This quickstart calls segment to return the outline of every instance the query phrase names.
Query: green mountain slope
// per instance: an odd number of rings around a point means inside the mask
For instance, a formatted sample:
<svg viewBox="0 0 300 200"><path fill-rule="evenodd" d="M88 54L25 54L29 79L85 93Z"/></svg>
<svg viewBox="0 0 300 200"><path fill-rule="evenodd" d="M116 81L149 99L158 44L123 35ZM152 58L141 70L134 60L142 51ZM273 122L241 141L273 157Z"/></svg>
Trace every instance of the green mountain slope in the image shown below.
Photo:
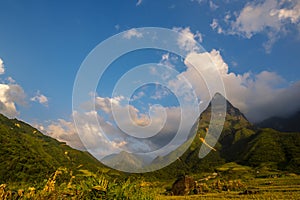
<svg viewBox="0 0 300 200"><path fill-rule="evenodd" d="M286 170L291 171L296 173L300 173L300 133L287 133L279 132L275 130L267 128L269 129L261 129L252 137L244 148L242 153L240 157L240 161L244 164L251 166L261 166L265 165L282 170Z"/></svg>
<svg viewBox="0 0 300 200"><path fill-rule="evenodd" d="M207 156L200 160L198 156L202 142L199 137L205 138L206 133L211 115L211 109L210 104L208 107L200 116L197 134L188 150L183 155L170 165L162 169L152 173L159 177L168 178L184 174L192 174L206 172L212 172L225 163L233 162L254 167L268 166L271 169L275 169L284 170L296 173L300 173L299 167L300 165L300 133L284 133L276 131L272 129L258 129L250 123L242 113L229 102L227 100L227 110L225 122L223 130L217 143L214 148L218 151L211 151ZM224 98L223 96L217 95L213 98ZM153 162L158 162L164 158L158 158ZM172 153L166 156L173 156Z"/></svg>
<svg viewBox="0 0 300 200"><path fill-rule="evenodd" d="M258 129L250 123L242 113L229 102L227 100L227 106L226 119L223 130L217 143L214 147L217 151L211 151L207 156L202 159L198 157L201 146L204 145L200 138L205 138L207 127L208 127L211 114L211 109L210 104L199 118L199 123L197 129L197 133L191 144L183 155L178 158L176 152L171 153L165 157L157 157L151 162L154 167L161 164L162 160L168 159L177 160L164 168L156 171L134 176L144 176L150 178L167 179L171 179L183 174L199 174L203 172L213 172L225 164L232 162L253 167L267 167L271 169L275 169L284 170L300 174L300 133L285 133L269 129ZM94 172L98 170L105 171L111 170L103 165L88 153L75 150L63 143L44 135L34 128L23 122L13 119L9 119L0 114L0 183L23 181L39 182L50 176L58 167L66 167L72 170L85 169ZM108 163L116 159L119 166L130 163L138 167L142 165L144 161L137 157L123 153L119 155L111 155L104 159ZM221 95L217 95L213 98L225 98ZM125 177L127 173L117 173ZM111 172L116 173L113 169Z"/></svg>
<svg viewBox="0 0 300 200"><path fill-rule="evenodd" d="M0 171L0 181L5 183L19 181L40 181L46 178L51 174L59 167L66 167L70 169L77 169L81 168L93 171L94 172L103 167L103 165L88 153L73 149L65 144L43 134L36 129L25 123L15 119L9 119L0 114Z"/></svg>

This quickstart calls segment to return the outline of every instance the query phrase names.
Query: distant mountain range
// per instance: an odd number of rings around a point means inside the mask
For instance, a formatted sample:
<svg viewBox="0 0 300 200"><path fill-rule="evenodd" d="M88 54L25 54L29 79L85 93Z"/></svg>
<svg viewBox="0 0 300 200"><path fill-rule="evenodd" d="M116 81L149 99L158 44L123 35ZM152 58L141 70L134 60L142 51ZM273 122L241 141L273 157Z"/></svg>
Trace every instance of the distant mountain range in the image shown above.
<svg viewBox="0 0 300 200"><path fill-rule="evenodd" d="M300 132L300 111L299 111L294 114L288 117L282 118L284 117L272 117L262 121L261 123L255 124L259 127L266 128L272 128L279 131L294 132Z"/></svg>
<svg viewBox="0 0 300 200"><path fill-rule="evenodd" d="M265 166L266 165L274 169L287 170L300 173L300 132L296 133L287 133L281 132L268 128L264 128L260 129L250 123L240 110L234 107L230 102L226 100L226 118L222 132L215 147L218 151L211 151L204 159L199 159L198 155L200 150L201 145L204 145L200 139L205 137L206 133L211 117L211 103L201 115L199 119L197 134L188 150L179 158L175 151L163 157L158 157L153 160L149 168L159 165L168 160L177 160L170 165L162 169L155 172L149 172L157 175L155 176L166 176L166 178L187 172L192 173L196 173L208 170L213 170L218 166L228 162L235 162L253 167ZM120 154L116 154L105 157L105 162L110 164L114 163L120 167L128 166L138 168L145 165L141 157L134 154L121 152ZM221 94L216 94L212 99L224 98Z"/></svg>
<svg viewBox="0 0 300 200"><path fill-rule="evenodd" d="M213 171L218 167L228 162L232 162L253 167L261 167L266 166L273 169L290 171L296 173L300 173L300 132L287 133L268 128L258 128L250 123L242 113L229 102L227 100L226 119L223 130L215 147L216 151L212 151L205 157L200 160L198 156L201 145L204 145L199 137L205 138L206 132L211 116L211 105L209 105L199 118L199 122L196 136L184 154L179 159L176 153L171 153L163 157L157 157L153 161L145 160L140 156L124 152L107 156L101 161L109 165L118 168L125 166L135 167L138 168L149 162L154 166L166 159L177 160L168 166L157 171L146 173L142 176L149 176L164 179L168 179L176 177L181 174L191 173L189 174L199 173L206 171ZM21 121L14 119L9 119L0 114L0 182L17 181L40 181L52 173L59 167L63 166L72 169L84 168L94 172L100 169L109 169L93 157L87 152L75 150L65 144L43 134L36 129ZM287 127L295 127L289 125L283 120L278 120ZM225 98L222 96L218 95L214 98Z"/></svg>

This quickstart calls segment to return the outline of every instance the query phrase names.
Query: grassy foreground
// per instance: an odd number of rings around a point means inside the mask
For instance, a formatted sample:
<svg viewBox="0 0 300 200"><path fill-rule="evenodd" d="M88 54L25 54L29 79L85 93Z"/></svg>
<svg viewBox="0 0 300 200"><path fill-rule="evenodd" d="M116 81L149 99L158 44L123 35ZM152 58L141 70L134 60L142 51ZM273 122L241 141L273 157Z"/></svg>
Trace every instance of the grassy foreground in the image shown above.
<svg viewBox="0 0 300 200"><path fill-rule="evenodd" d="M124 178L107 176L106 173L93 174L87 170L79 170L76 174L71 170L64 168L59 168L56 172L42 183L34 185L28 185L28 183L20 183L0 184L0 199L134 199L156 199L160 200L185 199L296 199L300 199L300 176L295 174L288 174L280 177L274 176L252 178L244 180L225 180L217 179L201 182L202 187L205 188L201 194L182 196L173 196L168 191L172 185L172 181L158 182L148 182L137 177ZM237 181L240 186L234 186ZM233 186L229 187L231 183Z"/></svg>
<svg viewBox="0 0 300 200"><path fill-rule="evenodd" d="M247 189L242 191L225 191L213 192L205 193L200 195L178 196L168 196L160 195L155 199L162 200L175 200L184 199L188 200L193 199L283 199L296 200L300 199L300 175L293 175L291 176L276 178L277 177L271 178L256 178L245 182ZM257 191L257 194L239 194L247 191Z"/></svg>

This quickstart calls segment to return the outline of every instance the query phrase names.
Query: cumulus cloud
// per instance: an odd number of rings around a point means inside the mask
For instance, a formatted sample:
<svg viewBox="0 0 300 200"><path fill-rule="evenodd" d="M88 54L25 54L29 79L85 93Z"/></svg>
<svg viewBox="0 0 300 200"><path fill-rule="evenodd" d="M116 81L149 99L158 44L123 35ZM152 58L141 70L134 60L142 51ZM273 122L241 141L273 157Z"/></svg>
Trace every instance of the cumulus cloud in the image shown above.
<svg viewBox="0 0 300 200"><path fill-rule="evenodd" d="M13 118L19 115L16 105L24 105L26 104L25 99L26 96L22 87L16 84L0 84L0 112L10 118Z"/></svg>
<svg viewBox="0 0 300 200"><path fill-rule="evenodd" d="M212 61L218 70L223 80L227 98L233 105L237 107L253 122L262 120L274 116L281 116L290 114L300 109L300 85L300 81L286 87L287 81L285 80L279 75L273 72L265 71L255 74L249 72L242 74L237 74L229 72L227 63L223 59L219 51L213 49L211 52L196 54L198 53L192 53L187 56L186 63L188 67L187 71L183 72L182 75L184 76L196 86L195 91L204 99L208 94L208 88L206 88L206 83L201 76L197 76L197 72L193 67L204 67L206 62L203 58L204 55L209 56ZM188 62L197 64L192 66ZM207 81L213 81L212 79Z"/></svg>
<svg viewBox="0 0 300 200"><path fill-rule="evenodd" d="M4 81L0 85L0 112L10 118L14 118L20 115L20 113L18 109L18 106L26 106L28 102L28 100L24 91L22 87L18 84L16 82L12 77L8 77L4 79ZM47 105L48 101L47 97L43 95L38 91L36 96L32 98L31 97L31 101L36 101L42 104ZM0 74L4 74L5 72L4 63L2 59L0 57Z"/></svg>
<svg viewBox="0 0 300 200"><path fill-rule="evenodd" d="M83 113L73 112L73 118L76 119L76 125L71 121L60 119L56 121L51 121L49 125L44 126L36 125L37 129L38 128L48 135L62 142L67 142L65 143L72 147L81 150L88 150L93 153L93 155L100 159L113 153L118 153L122 151L134 152L137 153L150 152L155 150L162 146L165 146L173 138L172 134L176 132L177 128L176 123L178 126L180 119L180 107L171 107L165 109L169 116L167 125L163 127L161 131L155 137L151 137L146 139L133 137L128 135L117 127L114 122L109 122L94 111L87 111ZM154 115L151 122L156 124L163 120L161 115ZM140 117L135 119L135 120L141 127L145 121ZM119 109L125 110L127 108L123 107ZM153 109L161 109L163 108L157 107ZM136 108L134 108L134 112L138 112ZM122 115L122 110L118 114Z"/></svg>
<svg viewBox="0 0 300 200"><path fill-rule="evenodd" d="M212 29L216 30L220 33L239 35L246 38L250 39L253 35L261 33L266 35L268 37L268 41L264 43L264 45L266 52L270 52L272 45L281 37L288 33L288 27L293 26L297 28L300 20L300 1L296 0L266 0L262 1L256 1L248 2L243 8L240 12L236 12L232 21L228 19L232 16L227 13L223 20L225 22L226 26L230 26L230 28L225 30L219 24L217 19L214 19L211 25Z"/></svg>
<svg viewBox="0 0 300 200"><path fill-rule="evenodd" d="M197 45L197 41L200 42L204 41L203 40L202 35L201 33L197 31L195 34L191 32L191 31L189 27L184 28L180 28L176 27L172 29L180 33L180 35L178 38L177 43L181 49L182 49L188 52L193 51L195 51L199 50L199 49Z"/></svg>
<svg viewBox="0 0 300 200"><path fill-rule="evenodd" d="M120 96L112 97L103 97L95 95L94 102L86 102L82 107L85 112L74 111L73 116L77 123L75 128L73 122L60 119L54 122L44 128L48 135L58 139L77 149L87 149L95 153L96 157L100 159L109 154L125 151L138 153L154 151L168 144L178 129L180 123L182 111L180 107L163 107L150 105L148 113L143 112L133 105L127 104L129 97ZM224 60L220 52L214 49L210 52L200 53L195 52L197 41L201 38L199 33L193 34L189 28L178 28L176 29L183 34L178 39L178 45L189 53L183 63L187 66L185 71L181 72L176 79L168 81L168 88L177 95L182 96L186 99L192 98L183 93L189 90L184 83L184 79L188 80L195 88L195 92L200 100L200 112L205 109L211 97L215 92L219 92L220 84L216 82L215 77L218 73L223 80L227 98L233 105L237 107L252 121L258 121L274 115L286 115L300 108L300 85L300 81L288 86L286 81L280 76L273 72L263 71L257 74L249 72L242 74L230 73L229 66ZM169 62L172 57L169 53L162 55L161 63L170 66L174 63ZM167 95L167 91L158 90L152 98L159 99ZM165 76L159 70L159 68L151 68L151 75L156 75ZM145 91L142 91L132 97L135 100L146 96ZM134 31L126 38L138 37ZM154 136L144 138L150 133L158 133ZM115 120L114 112L117 112L117 123ZM218 28L218 22L216 21L213 27ZM194 112L188 112L190 108L186 108L187 115ZM142 137L134 137L132 133ZM186 118L193 119L193 116ZM187 138L180 138L183 141ZM206 87L208 83L211 87ZM230 16L226 18L229 20ZM174 150L170 148L169 151Z"/></svg>
<svg viewBox="0 0 300 200"><path fill-rule="evenodd" d="M26 97L25 93L23 89L20 85L16 84L14 80L10 77L7 78L8 83L1 83L0 86L0 112L10 118L18 117L19 113L17 109L17 105L21 105L21 106L26 104ZM0 57L0 74L4 74L5 72L4 63L2 59Z"/></svg>
<svg viewBox="0 0 300 200"><path fill-rule="evenodd" d="M37 91L36 95L29 100L36 102L37 102L47 107L48 105L48 98L44 95L39 92L41 91Z"/></svg>
<svg viewBox="0 0 300 200"><path fill-rule="evenodd" d="M5 73L4 63L2 59L0 57L0 75Z"/></svg>
<svg viewBox="0 0 300 200"><path fill-rule="evenodd" d="M133 28L134 29L131 29L127 31L123 34L123 37L127 39L130 39L134 37L138 38L142 38L143 36L143 34L137 30Z"/></svg>

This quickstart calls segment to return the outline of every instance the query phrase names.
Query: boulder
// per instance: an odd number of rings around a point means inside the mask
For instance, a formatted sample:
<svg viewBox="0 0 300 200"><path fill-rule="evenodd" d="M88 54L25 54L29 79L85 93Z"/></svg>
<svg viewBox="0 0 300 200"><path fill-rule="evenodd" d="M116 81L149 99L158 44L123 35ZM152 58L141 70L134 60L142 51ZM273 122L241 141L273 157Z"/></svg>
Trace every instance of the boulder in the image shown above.
<svg viewBox="0 0 300 200"><path fill-rule="evenodd" d="M172 186L172 191L173 195L187 195L196 188L196 183L192 177L184 176L182 176L176 180Z"/></svg>

